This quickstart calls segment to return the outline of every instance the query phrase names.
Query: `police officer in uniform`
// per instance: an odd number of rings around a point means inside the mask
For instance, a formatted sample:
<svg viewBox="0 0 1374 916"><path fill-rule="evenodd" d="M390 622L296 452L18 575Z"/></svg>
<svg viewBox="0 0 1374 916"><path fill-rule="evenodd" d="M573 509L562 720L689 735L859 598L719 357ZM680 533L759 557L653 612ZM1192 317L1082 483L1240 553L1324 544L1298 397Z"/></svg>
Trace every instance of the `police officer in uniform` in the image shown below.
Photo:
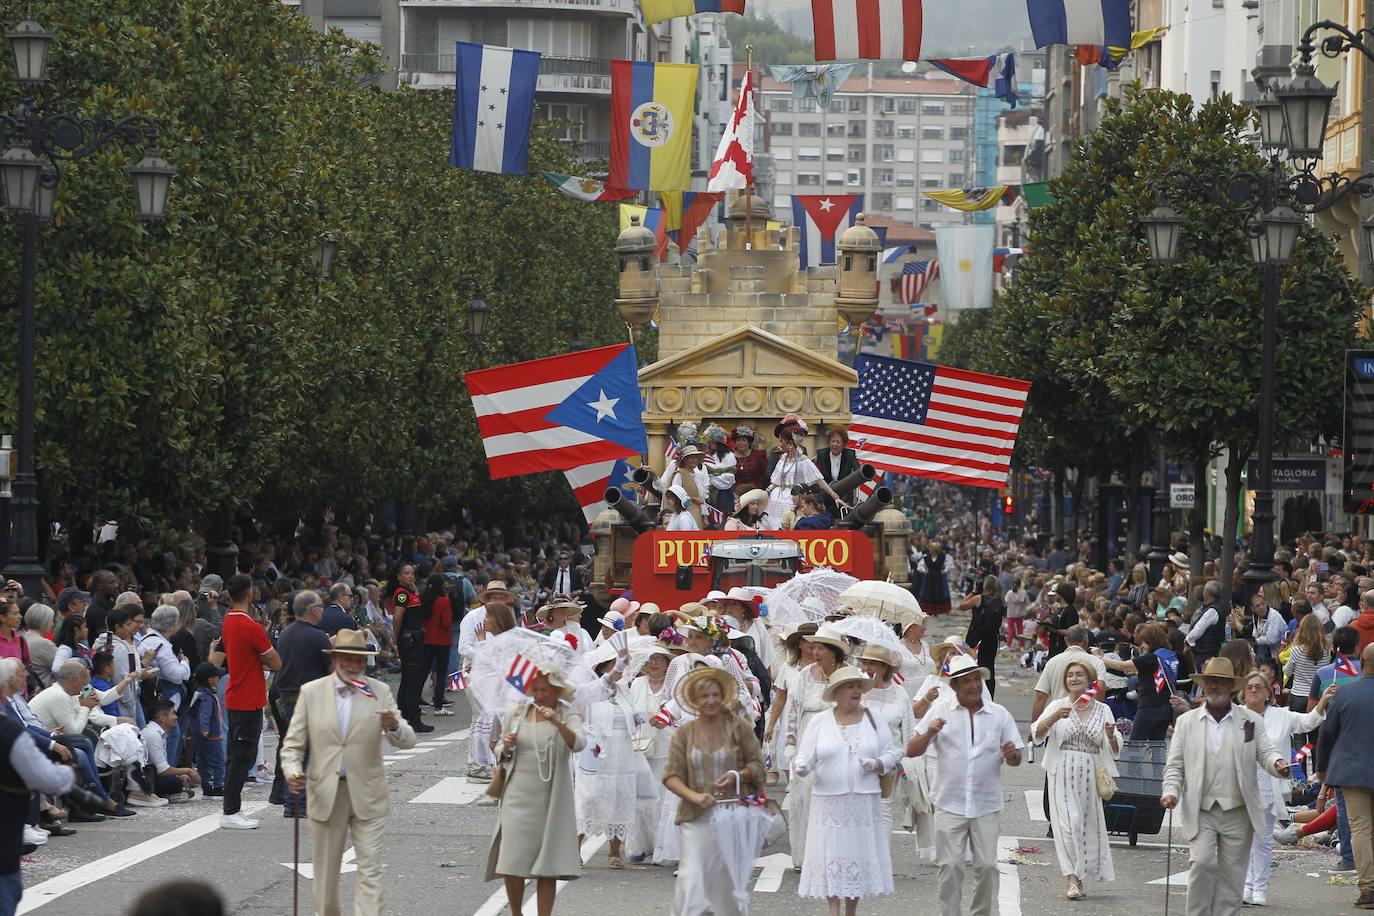
<svg viewBox="0 0 1374 916"><path fill-rule="evenodd" d="M428 671L425 664L424 641L424 619L415 582L415 569L413 565L405 564L397 568L396 577L386 600L386 608L390 611L402 670L397 700L402 717L419 733L433 732L434 727L423 723L420 718L421 696Z"/></svg>

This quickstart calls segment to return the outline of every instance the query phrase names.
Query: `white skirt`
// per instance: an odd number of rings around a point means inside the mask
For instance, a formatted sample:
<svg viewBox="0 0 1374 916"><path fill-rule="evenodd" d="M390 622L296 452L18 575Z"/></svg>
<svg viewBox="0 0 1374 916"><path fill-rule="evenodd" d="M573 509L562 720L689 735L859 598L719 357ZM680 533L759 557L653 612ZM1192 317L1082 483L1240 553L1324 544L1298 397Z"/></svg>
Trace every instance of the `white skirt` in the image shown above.
<svg viewBox="0 0 1374 916"><path fill-rule="evenodd" d="M877 793L852 793L841 795L811 795L808 834L798 891L801 897L861 899L894 893L890 851L890 830L883 815L881 796Z"/></svg>
<svg viewBox="0 0 1374 916"><path fill-rule="evenodd" d="M646 856L652 854L656 844L660 815L664 802L665 795L671 794L662 785L663 770L666 763L666 757L648 757L646 759L658 790L657 796L650 799L637 799L635 823L630 835L629 852L631 856Z"/></svg>
<svg viewBox="0 0 1374 916"><path fill-rule="evenodd" d="M1102 881L1114 881L1114 870L1105 822L1104 808L1096 787L1096 757L1080 751L1061 750L1055 770L1048 777L1048 791L1055 846L1062 874L1084 878L1092 874Z"/></svg>

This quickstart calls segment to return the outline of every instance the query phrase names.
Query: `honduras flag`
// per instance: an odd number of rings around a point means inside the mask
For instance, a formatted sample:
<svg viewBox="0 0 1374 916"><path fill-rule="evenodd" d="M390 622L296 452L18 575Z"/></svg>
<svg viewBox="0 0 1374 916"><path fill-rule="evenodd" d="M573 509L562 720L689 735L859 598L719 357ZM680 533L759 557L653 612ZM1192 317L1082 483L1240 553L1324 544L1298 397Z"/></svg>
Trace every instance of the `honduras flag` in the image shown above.
<svg viewBox="0 0 1374 916"><path fill-rule="evenodd" d="M793 224L800 230L799 259L801 269L826 264L836 264L836 241L838 234L853 224L856 216L863 210L863 194L855 195L793 195Z"/></svg>
<svg viewBox="0 0 1374 916"><path fill-rule="evenodd" d="M461 42L457 43L456 89L450 166L497 173L524 174L528 172L528 151L534 96L538 78L540 56L537 52Z"/></svg>

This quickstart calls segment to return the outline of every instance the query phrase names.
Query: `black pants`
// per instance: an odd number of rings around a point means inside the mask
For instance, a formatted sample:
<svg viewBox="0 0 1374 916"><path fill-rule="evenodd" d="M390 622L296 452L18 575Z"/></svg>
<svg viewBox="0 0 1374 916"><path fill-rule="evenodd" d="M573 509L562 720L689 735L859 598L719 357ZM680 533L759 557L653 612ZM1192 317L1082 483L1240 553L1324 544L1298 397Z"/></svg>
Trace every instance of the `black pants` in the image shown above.
<svg viewBox="0 0 1374 916"><path fill-rule="evenodd" d="M1132 724L1131 741L1165 741L1168 727L1173 723L1174 715L1172 707L1166 704L1162 706L1138 708Z"/></svg>
<svg viewBox="0 0 1374 916"><path fill-rule="evenodd" d="M426 676L432 674L434 683L433 692L433 708L437 711L443 706L448 674L448 663L450 655L451 645L433 645L425 644L424 649L424 661Z"/></svg>
<svg viewBox="0 0 1374 916"><path fill-rule="evenodd" d="M297 793L288 793L281 765L281 748L292 718L299 694L299 691L291 691L275 699L269 699L269 710L273 718L279 736L277 745L274 775L269 797L270 804L284 804L287 812L295 811ZM303 801L304 790L298 796ZM304 760L308 760L308 750Z"/></svg>
<svg viewBox="0 0 1374 916"><path fill-rule="evenodd" d="M234 814L240 811L243 786L255 761L262 728L262 710L241 711L230 709L228 713L228 749L222 812L227 815Z"/></svg>
<svg viewBox="0 0 1374 916"><path fill-rule="evenodd" d="M421 724L420 710L423 688L426 677L426 657L423 644L417 641L417 644L408 649L399 649L399 656L402 668L397 701L402 716L413 726Z"/></svg>
<svg viewBox="0 0 1374 916"><path fill-rule="evenodd" d="M998 640L994 638L985 638L979 645L977 651L977 662L979 666L987 669L989 676L985 682L990 697L995 698L996 687L995 668L997 657Z"/></svg>

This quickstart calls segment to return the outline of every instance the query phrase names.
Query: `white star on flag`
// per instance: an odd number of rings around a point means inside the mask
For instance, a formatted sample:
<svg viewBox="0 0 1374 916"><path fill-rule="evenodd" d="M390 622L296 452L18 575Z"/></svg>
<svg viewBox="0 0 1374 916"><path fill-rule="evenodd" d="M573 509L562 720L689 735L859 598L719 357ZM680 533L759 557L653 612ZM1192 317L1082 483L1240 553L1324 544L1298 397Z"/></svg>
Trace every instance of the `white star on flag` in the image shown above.
<svg viewBox="0 0 1374 916"><path fill-rule="evenodd" d="M834 203L828 198L821 200L818 206L824 211L829 211L834 207Z"/></svg>
<svg viewBox="0 0 1374 916"><path fill-rule="evenodd" d="M603 389L600 389L599 400L592 402L588 402L588 406L594 409L597 413L596 420L599 421L608 416L613 419L617 419L614 408L621 398L608 398Z"/></svg>

